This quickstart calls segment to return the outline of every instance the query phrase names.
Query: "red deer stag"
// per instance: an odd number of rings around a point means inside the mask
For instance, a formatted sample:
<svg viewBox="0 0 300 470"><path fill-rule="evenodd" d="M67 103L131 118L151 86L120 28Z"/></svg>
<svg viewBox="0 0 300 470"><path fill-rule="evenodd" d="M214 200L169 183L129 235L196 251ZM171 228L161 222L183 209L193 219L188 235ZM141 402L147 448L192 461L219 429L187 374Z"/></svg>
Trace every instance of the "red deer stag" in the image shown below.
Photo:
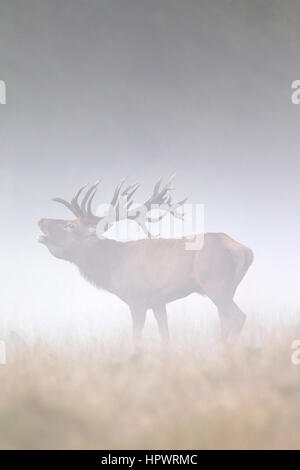
<svg viewBox="0 0 300 470"><path fill-rule="evenodd" d="M252 251L223 233L205 233L202 249L196 251L186 250L186 238L169 239L157 238L148 238L135 241L121 242L97 236L96 227L105 218L94 215L91 208L92 201L96 192L98 183L89 188L79 205L78 198L86 187L80 188L71 202L58 198L53 199L68 208L76 218L72 220L40 219L39 226L43 234L39 236L39 242L45 244L53 256L74 263L86 279L97 287L104 289L116 295L130 307L133 323L133 331L136 348L139 345L145 321L147 308L153 310L162 339L169 340L166 304L195 292L209 297L217 307L221 323L222 336L225 341L238 335L242 328L246 318L233 299L237 287L253 261ZM152 196L141 206L134 210L130 209L133 202L132 197L139 185L134 184L122 191L124 180L121 180L114 193L111 205L115 210L115 221L121 220L120 198L126 196L127 204L126 218L142 225L139 208L145 210L148 222L153 221L149 213L152 205L163 205L172 216L179 216L175 209L186 201L185 200L173 206L170 195L172 177L161 190L161 179L155 186ZM106 224L103 231L108 229L110 225Z"/></svg>

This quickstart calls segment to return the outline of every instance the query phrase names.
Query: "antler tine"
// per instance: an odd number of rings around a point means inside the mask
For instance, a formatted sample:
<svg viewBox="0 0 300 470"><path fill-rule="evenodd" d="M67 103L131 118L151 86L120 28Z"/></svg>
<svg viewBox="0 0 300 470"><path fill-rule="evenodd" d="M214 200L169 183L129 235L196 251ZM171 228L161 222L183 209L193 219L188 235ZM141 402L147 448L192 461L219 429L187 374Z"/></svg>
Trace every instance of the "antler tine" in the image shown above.
<svg viewBox="0 0 300 470"><path fill-rule="evenodd" d="M97 186L96 186L88 201L87 206L87 215L90 217L96 217L92 212L91 205L94 197L97 191Z"/></svg>
<svg viewBox="0 0 300 470"><path fill-rule="evenodd" d="M174 173L169 179L166 184L163 188L160 193L160 195L164 196L167 192L174 189L172 186L173 181L176 175L176 173Z"/></svg>
<svg viewBox="0 0 300 470"><path fill-rule="evenodd" d="M70 210L76 217L80 216L80 214L75 208L72 204L65 200L61 198L53 198L52 200L54 201L62 204Z"/></svg>
<svg viewBox="0 0 300 470"><path fill-rule="evenodd" d="M167 198L166 203L167 205L171 206L172 204L172 197L170 194Z"/></svg>
<svg viewBox="0 0 300 470"><path fill-rule="evenodd" d="M126 204L126 210L128 211L131 206L132 206L133 202L132 200L130 201Z"/></svg>
<svg viewBox="0 0 300 470"><path fill-rule="evenodd" d="M160 190L159 189L161 184L162 178L162 176L155 185L154 188L152 195L144 204L149 210L152 204L157 204L166 203L166 195L169 191L173 189L171 185L172 182L175 177L174 173L169 179L165 186Z"/></svg>
<svg viewBox="0 0 300 470"><path fill-rule="evenodd" d="M135 183L131 185L130 185L126 188L125 188L121 194L122 197L126 197L126 200L121 202L122 205L124 209L128 210L132 205L134 201L133 202L132 197L139 187L141 186L140 183ZM120 203L120 199L118 199L118 200L114 207L117 215L117 217L119 217Z"/></svg>
<svg viewBox="0 0 300 470"><path fill-rule="evenodd" d="M175 207L170 206L170 213L175 217L179 219L184 220L184 213L179 213L175 210L178 208L183 205L184 205L188 198L186 196L186 198L182 200L175 204Z"/></svg>
<svg viewBox="0 0 300 470"><path fill-rule="evenodd" d="M185 203L188 199L188 197L185 198L177 203L177 206L180 206L185 204Z"/></svg>
<svg viewBox="0 0 300 470"><path fill-rule="evenodd" d="M161 184L162 178L162 176L161 176L155 185L151 196L150 197L144 204L144 206L148 209L150 209L151 204L153 204L153 202L157 197L159 193L159 189Z"/></svg>
<svg viewBox="0 0 300 470"><path fill-rule="evenodd" d="M101 180L99 179L93 184L87 192L83 199L82 200L81 205L81 209L84 214L86 214L86 205L93 191L96 192L98 186Z"/></svg>
<svg viewBox="0 0 300 470"><path fill-rule="evenodd" d="M131 191L133 188L137 187L137 188L141 185L138 183L134 183L125 188L121 194L122 196L128 194L130 190Z"/></svg>
<svg viewBox="0 0 300 470"><path fill-rule="evenodd" d="M180 201L174 205L172 205L172 199L170 195L165 203L165 204L169 206L169 209L165 209L167 210L162 214L157 217L147 217L147 221L150 222L159 222L169 214L170 214L174 217L183 220L184 218L184 213L179 213L175 211L186 202L188 198L186 198Z"/></svg>
<svg viewBox="0 0 300 470"><path fill-rule="evenodd" d="M188 199L188 197L185 198L177 203L176 202L176 207L178 207L185 204L185 203ZM172 198L170 194L167 199L166 204L171 207L172 205Z"/></svg>
<svg viewBox="0 0 300 470"><path fill-rule="evenodd" d="M71 204L81 217L82 216L84 215L83 212L78 203L78 198L81 193L88 185L87 183L80 188L79 189L76 193L74 197L72 198L71 203Z"/></svg>
<svg viewBox="0 0 300 470"><path fill-rule="evenodd" d="M121 179L116 188L112 199L111 202L111 206L115 206L118 200L120 191L122 186L125 181L127 177L125 177Z"/></svg>
<svg viewBox="0 0 300 470"><path fill-rule="evenodd" d="M160 186L162 181L162 175L157 182L154 187L153 194L153 195L158 193L159 191Z"/></svg>
<svg viewBox="0 0 300 470"><path fill-rule="evenodd" d="M122 196L127 196L127 200L129 201L132 197L133 195L141 185L140 183L136 183L129 186L122 192Z"/></svg>
<svg viewBox="0 0 300 470"><path fill-rule="evenodd" d="M169 179L169 180L167 184L172 184L172 183L176 176L176 172L174 173L173 173Z"/></svg>

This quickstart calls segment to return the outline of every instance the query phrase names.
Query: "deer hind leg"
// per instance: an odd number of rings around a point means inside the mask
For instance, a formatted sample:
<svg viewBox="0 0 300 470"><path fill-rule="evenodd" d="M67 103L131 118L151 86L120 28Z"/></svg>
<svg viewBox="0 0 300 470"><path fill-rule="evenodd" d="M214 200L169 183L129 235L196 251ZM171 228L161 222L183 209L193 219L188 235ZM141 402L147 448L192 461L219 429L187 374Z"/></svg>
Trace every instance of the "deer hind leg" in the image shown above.
<svg viewBox="0 0 300 470"><path fill-rule="evenodd" d="M167 313L165 304L163 304L152 309L157 322L160 335L161 338L164 344L168 344L170 339L169 333L168 322Z"/></svg>
<svg viewBox="0 0 300 470"><path fill-rule="evenodd" d="M237 339L239 336L246 320L246 316L241 310L235 303L232 298L229 300L219 301L217 304L219 315L221 322L221 330L222 340L225 342L231 342Z"/></svg>
<svg viewBox="0 0 300 470"><path fill-rule="evenodd" d="M240 334L246 320L246 316L233 300L233 297L237 288L253 261L253 252L244 246L243 249L237 252L234 257L234 269L229 283L224 294L220 297L221 299L217 304L222 327L222 336L226 341L235 340Z"/></svg>

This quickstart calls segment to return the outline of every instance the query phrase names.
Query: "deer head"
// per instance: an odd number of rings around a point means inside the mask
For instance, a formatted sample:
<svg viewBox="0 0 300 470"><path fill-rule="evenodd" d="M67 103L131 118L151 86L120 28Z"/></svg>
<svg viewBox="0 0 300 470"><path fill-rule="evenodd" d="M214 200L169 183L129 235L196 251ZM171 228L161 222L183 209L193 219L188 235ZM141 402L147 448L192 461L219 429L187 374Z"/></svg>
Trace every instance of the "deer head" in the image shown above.
<svg viewBox="0 0 300 470"><path fill-rule="evenodd" d="M43 234L38 237L38 241L46 245L51 253L55 257L74 261L76 257L83 247L93 244L98 235L104 233L111 227L113 223L126 219L134 221L140 226L148 237L152 237L146 225L160 220L168 214L179 218L183 218L183 214L177 212L177 209L185 203L185 199L173 205L170 193L172 189L172 182L175 176L174 174L169 180L166 185L161 188L161 177L154 187L152 195L141 205L132 209L133 201L132 197L140 186L139 182L124 188L125 177L121 180L115 189L112 199L109 206L109 214L104 216L98 216L93 213L92 208L92 202L98 187L100 181L98 181L87 190L80 204L79 197L87 187L87 184L80 188L70 202L60 198L54 198L53 200L62 204L70 210L75 217L73 220L51 219L40 219L39 226ZM152 217L150 213L153 207L162 209L161 214L157 217ZM96 229L100 226L100 230Z"/></svg>

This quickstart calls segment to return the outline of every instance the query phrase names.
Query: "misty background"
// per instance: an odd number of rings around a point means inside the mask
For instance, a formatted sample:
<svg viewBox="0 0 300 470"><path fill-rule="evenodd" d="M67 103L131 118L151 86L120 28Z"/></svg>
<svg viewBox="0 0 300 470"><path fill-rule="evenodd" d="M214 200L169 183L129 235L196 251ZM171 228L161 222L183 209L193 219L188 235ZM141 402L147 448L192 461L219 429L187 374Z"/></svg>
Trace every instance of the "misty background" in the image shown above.
<svg viewBox="0 0 300 470"><path fill-rule="evenodd" d="M300 107L291 103L291 82L300 78L300 3L296 0L108 0L26 0L0 0L0 78L7 84L7 105L0 105L1 267L0 325L5 333L16 328L56 333L72 327L84 332L84 318L93 326L96 337L104 331L129 330L130 319L125 306L113 296L95 290L82 279L73 266L53 258L45 247L36 243L37 221L42 217L69 218L70 214L61 206L49 200L57 195L69 200L79 186L103 177L96 199L97 203L109 201L114 187L121 177L128 175L130 182L140 181L142 185L136 197L139 202L144 200L158 177L177 173L175 183L177 200L189 195L189 202L205 204L205 230L224 232L253 249L256 260L240 287L237 296L239 303L248 315L258 315L261 320L300 314L300 198L299 179ZM193 297L170 305L170 309L182 324L194 315L194 321L205 322L214 308L207 300Z"/></svg>

